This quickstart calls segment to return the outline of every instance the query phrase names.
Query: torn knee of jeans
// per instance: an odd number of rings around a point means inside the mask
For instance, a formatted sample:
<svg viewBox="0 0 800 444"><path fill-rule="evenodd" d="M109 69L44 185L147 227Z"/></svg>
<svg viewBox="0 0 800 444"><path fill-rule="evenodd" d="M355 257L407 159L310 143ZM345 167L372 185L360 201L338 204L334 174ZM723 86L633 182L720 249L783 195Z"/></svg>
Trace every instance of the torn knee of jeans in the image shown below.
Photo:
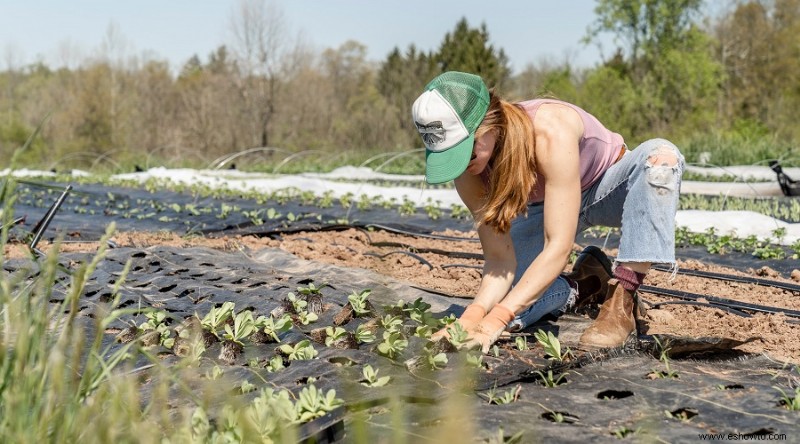
<svg viewBox="0 0 800 444"><path fill-rule="evenodd" d="M665 145L661 145L653 150L649 155L647 159L648 166L658 166L673 167L677 165L678 161L677 153L675 151L672 147Z"/></svg>
<svg viewBox="0 0 800 444"><path fill-rule="evenodd" d="M649 184L655 188L658 193L662 195L671 193L677 189L678 176L677 172L678 158L676 151L671 146L662 145L653 150L647 158L647 180Z"/></svg>

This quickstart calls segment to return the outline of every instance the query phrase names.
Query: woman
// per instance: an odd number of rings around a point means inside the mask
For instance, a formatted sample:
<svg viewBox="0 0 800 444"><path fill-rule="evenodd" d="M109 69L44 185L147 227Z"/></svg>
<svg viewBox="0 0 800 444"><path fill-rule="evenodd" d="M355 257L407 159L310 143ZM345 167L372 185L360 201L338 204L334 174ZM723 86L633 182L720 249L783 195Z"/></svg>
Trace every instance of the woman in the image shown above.
<svg viewBox="0 0 800 444"><path fill-rule="evenodd" d="M617 347L635 330L635 294L652 263L674 264L674 224L684 159L676 147L665 139L651 139L629 152L621 136L606 129L596 118L574 105L557 100L541 99L511 104L489 91L480 77L468 73L448 72L433 79L412 106L413 119L426 146L426 176L428 183L442 183L454 179L457 192L474 216L485 259L483 278L474 301L458 320L469 333L473 345L480 345L485 352L507 327L523 328L551 310L564 309L578 294L579 287L570 276L560 276L568 260L577 233L593 225L621 227L620 246L612 277L598 265L600 259L581 261L590 265L574 272L573 276L599 278L605 293L599 316L581 337L581 344L590 347Z"/></svg>

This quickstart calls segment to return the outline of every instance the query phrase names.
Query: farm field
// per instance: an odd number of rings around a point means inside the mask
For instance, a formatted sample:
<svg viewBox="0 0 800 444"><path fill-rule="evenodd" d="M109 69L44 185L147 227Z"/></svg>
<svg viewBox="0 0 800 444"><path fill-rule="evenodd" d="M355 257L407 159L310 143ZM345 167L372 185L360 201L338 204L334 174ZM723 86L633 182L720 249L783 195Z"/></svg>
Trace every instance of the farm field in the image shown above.
<svg viewBox="0 0 800 444"><path fill-rule="evenodd" d="M426 339L460 314L479 285L482 259L471 221L446 188L420 190L414 179L386 178L357 182L307 176L269 178L275 188L257 189L260 178L228 175L254 187L248 190L220 174L216 183L172 185L171 192L147 176L106 184L77 180L31 255L30 234L59 195L62 182L19 179L14 213L18 220L4 249L4 273L18 283L34 282L47 274L46 254L59 250L48 307L70 307L90 338L97 336L107 358L124 349L127 356L112 373L135 372L142 403L158 400L172 417L195 421L202 410L206 427L186 433L200 441L257 432L280 442L423 442L460 437L480 442L582 441L614 441L619 438L673 442L696 441L701 434L774 435L790 441L798 436L800 389L800 280L796 200L774 196L744 203L731 196L722 201L688 194L678 218L678 273L658 268L649 274L640 295L647 314L639 320L638 335L621 350L584 350L576 340L595 314L596 306L547 318L523 332L502 339L488 355L456 350L453 344ZM614 257L618 232L602 228L581 234L574 252L595 244ZM101 250L103 255L78 293L69 277ZM92 323L109 303L123 312L100 327ZM180 368L182 383L167 384L167 395L160 392L167 371ZM251 424L242 419L256 411L274 418ZM737 236L723 229L731 212ZM110 237L102 236L112 221L117 229ZM165 437L173 431L156 427Z"/></svg>

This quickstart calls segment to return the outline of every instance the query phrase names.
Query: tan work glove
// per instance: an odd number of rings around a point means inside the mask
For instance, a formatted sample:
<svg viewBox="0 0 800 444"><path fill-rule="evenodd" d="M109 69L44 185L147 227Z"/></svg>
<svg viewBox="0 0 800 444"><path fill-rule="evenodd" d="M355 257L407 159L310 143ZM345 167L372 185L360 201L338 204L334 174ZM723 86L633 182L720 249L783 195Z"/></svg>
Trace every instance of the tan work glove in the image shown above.
<svg viewBox="0 0 800 444"><path fill-rule="evenodd" d="M480 322L470 333L470 339L465 346L471 349L480 348L483 353L488 353L490 347L500 336L505 330L507 326L515 317L515 313L507 307L501 304L497 304Z"/></svg>
<svg viewBox="0 0 800 444"><path fill-rule="evenodd" d="M468 306L463 313L457 320L465 331L470 332L477 327L486 314L486 311L481 304L473 303ZM431 341L438 341L441 337L449 338L449 334L446 329L450 327L446 327L434 333L431 337Z"/></svg>

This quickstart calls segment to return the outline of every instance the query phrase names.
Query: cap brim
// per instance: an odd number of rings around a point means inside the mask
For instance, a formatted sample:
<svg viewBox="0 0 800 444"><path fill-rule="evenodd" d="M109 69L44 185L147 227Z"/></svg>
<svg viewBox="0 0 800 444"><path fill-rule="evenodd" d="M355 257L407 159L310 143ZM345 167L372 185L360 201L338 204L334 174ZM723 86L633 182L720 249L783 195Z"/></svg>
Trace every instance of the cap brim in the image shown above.
<svg viewBox="0 0 800 444"><path fill-rule="evenodd" d="M441 152L426 151L426 179L428 183L433 184L445 183L458 177L465 171L471 159L475 137L473 133L453 147Z"/></svg>

